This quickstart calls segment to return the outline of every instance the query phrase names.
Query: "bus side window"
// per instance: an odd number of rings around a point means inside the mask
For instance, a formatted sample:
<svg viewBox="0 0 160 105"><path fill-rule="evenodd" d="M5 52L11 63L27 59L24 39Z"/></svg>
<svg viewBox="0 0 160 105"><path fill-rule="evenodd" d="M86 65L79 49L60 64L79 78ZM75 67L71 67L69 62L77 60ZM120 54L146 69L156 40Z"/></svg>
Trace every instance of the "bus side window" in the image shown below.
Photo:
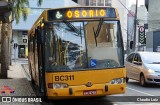
<svg viewBox="0 0 160 105"><path fill-rule="evenodd" d="M33 38L31 34L30 37L30 52L33 52Z"/></svg>
<svg viewBox="0 0 160 105"><path fill-rule="evenodd" d="M35 39L35 34L33 37L33 54L35 51L35 42L36 44Z"/></svg>
<svg viewBox="0 0 160 105"><path fill-rule="evenodd" d="M31 35L29 35L28 38L28 52L31 52L31 43L30 45L31 39Z"/></svg>

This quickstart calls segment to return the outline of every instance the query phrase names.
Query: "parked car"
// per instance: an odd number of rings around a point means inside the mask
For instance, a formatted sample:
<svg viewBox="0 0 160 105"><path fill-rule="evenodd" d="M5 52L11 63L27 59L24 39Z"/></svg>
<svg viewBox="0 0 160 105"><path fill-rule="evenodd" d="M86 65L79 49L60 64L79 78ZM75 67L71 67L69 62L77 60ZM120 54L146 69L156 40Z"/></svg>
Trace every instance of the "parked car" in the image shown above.
<svg viewBox="0 0 160 105"><path fill-rule="evenodd" d="M146 86L148 83L159 84L160 84L160 53L158 52L136 52L129 54L126 59L125 63L127 75L126 80L127 83L129 79L133 79L139 81L142 86Z"/></svg>

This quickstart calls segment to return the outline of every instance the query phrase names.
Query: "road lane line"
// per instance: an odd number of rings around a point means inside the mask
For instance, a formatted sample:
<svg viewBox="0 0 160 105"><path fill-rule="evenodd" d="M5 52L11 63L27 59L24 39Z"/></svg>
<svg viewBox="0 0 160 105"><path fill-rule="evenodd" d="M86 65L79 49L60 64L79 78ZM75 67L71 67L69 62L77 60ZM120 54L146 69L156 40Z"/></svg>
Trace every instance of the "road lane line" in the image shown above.
<svg viewBox="0 0 160 105"><path fill-rule="evenodd" d="M126 88L137 92L151 96L156 96L145 92L144 92L131 88L127 87Z"/></svg>

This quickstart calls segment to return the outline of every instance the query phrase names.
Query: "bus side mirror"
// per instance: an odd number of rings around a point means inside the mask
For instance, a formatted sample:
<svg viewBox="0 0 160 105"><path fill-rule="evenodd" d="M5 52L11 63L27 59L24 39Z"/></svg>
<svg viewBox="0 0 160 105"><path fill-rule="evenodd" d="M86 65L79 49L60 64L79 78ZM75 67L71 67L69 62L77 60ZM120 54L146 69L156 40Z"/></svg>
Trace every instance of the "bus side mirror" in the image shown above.
<svg viewBox="0 0 160 105"><path fill-rule="evenodd" d="M133 47L133 41L130 41L130 49L134 48Z"/></svg>

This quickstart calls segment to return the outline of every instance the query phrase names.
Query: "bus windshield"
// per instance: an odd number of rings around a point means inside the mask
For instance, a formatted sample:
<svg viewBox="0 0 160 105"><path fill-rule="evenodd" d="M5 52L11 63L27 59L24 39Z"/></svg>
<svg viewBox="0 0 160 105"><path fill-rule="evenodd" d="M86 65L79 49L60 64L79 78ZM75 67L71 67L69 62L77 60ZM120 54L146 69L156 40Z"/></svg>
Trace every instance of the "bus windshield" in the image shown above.
<svg viewBox="0 0 160 105"><path fill-rule="evenodd" d="M81 70L96 69L115 68L119 67L123 67L123 46L122 37L120 29L120 25L119 21L108 21L104 20L96 21L79 21L71 22L63 20L64 21L58 22L51 22L46 24L45 41L46 39L45 56L46 60L45 61L47 67L46 69L50 71L68 71Z"/></svg>

